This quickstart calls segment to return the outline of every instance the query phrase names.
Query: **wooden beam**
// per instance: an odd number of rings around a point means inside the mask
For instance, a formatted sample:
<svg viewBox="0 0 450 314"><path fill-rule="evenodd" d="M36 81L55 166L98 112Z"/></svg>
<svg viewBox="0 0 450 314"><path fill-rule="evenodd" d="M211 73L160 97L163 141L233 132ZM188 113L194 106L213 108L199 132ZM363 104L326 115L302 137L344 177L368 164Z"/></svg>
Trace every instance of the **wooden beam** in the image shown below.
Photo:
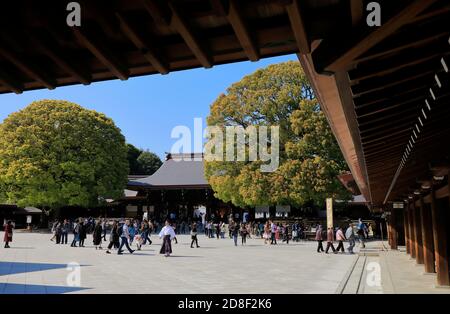
<svg viewBox="0 0 450 314"><path fill-rule="evenodd" d="M46 40L43 36L39 36L38 34L33 34L33 44L37 47L48 57L54 62L62 69L78 81L85 85L89 85L92 79L91 76L84 71L82 71L71 63L65 59L65 55L61 49L52 44L50 40Z"/></svg>
<svg viewBox="0 0 450 314"><path fill-rule="evenodd" d="M117 60L116 56L106 47L98 42L98 39L94 39L94 36L89 35L83 28L77 27L73 27L72 29L76 37L82 44L85 47L103 64L118 78L122 80L127 80L129 76L129 71L127 67Z"/></svg>
<svg viewBox="0 0 450 314"><path fill-rule="evenodd" d="M4 45L1 45L0 50L0 55L4 55L2 56L21 70L21 71L32 79L40 83L47 88L51 90L56 87L56 82L53 80L42 75L39 70L36 69L25 61L24 58L19 56L11 51L4 48L3 49ZM18 87L11 86L9 87L13 87L19 91Z"/></svg>
<svg viewBox="0 0 450 314"><path fill-rule="evenodd" d="M424 255L423 244L422 229L420 212L420 208L415 205L417 204L413 203L414 217L415 236L416 254L416 263L421 265L424 264Z"/></svg>
<svg viewBox="0 0 450 314"><path fill-rule="evenodd" d="M260 57L258 50L250 33L242 15L240 12L240 7L237 0L230 0L229 5L229 10L227 16L227 18L231 25L241 45L249 60L254 61L259 61Z"/></svg>
<svg viewBox="0 0 450 314"><path fill-rule="evenodd" d="M432 188L431 195L431 209L432 215L433 235L435 256L435 260L437 277L437 281L438 285L443 286L450 286L449 265L448 257L447 238L447 230L445 226L445 209L438 203L436 199L434 190Z"/></svg>
<svg viewBox="0 0 450 314"><path fill-rule="evenodd" d="M423 249L423 254L425 269L425 273L434 273L435 271L434 249L433 240L433 230L431 213L431 209L427 208L424 203L423 197L421 194L420 199L420 216L422 233Z"/></svg>
<svg viewBox="0 0 450 314"><path fill-rule="evenodd" d="M145 8L152 18L155 23L167 26L170 24L170 19L169 17L154 0L142 0L143 3Z"/></svg>
<svg viewBox="0 0 450 314"><path fill-rule="evenodd" d="M162 61L160 57L158 57L156 52L146 43L145 39L140 36L135 28L133 28L129 21L121 14L117 13L116 15L120 23L121 30L126 36L141 52L144 56L149 62L159 73L164 74L168 74L170 70L168 65L166 62Z"/></svg>
<svg viewBox="0 0 450 314"><path fill-rule="evenodd" d="M17 94L21 94L22 93L24 88L23 84L22 84L15 79L14 79L7 73L4 70L0 69L0 83L4 86L9 90L10 90Z"/></svg>
<svg viewBox="0 0 450 314"><path fill-rule="evenodd" d="M362 0L350 0L351 12L352 19L352 23L353 27L354 27L358 25L362 22L364 13L364 4Z"/></svg>
<svg viewBox="0 0 450 314"><path fill-rule="evenodd" d="M410 229L409 220L408 205L406 205L406 206L403 213L404 215L404 225L405 243L407 255L411 253L410 242Z"/></svg>
<svg viewBox="0 0 450 314"><path fill-rule="evenodd" d="M200 41L194 33L188 24L174 4L169 0L168 5L172 12L172 17L170 25L173 28L177 30L187 45L191 50L195 56L202 66L206 68L210 68L213 66L213 62L206 52L202 47Z"/></svg>
<svg viewBox="0 0 450 314"><path fill-rule="evenodd" d="M345 49L340 54L336 50L336 42L325 45L323 41L318 49L313 54L313 58L317 65L319 73L335 73L335 72L348 70L355 60L362 55L405 25L411 22L410 21L438 0L429 0L425 1L421 0L415 0L405 8L403 10L381 26L367 35L359 38L349 43ZM346 41L342 38L334 40L344 42ZM348 36L348 34L341 34L344 36Z"/></svg>
<svg viewBox="0 0 450 314"><path fill-rule="evenodd" d="M292 0L292 4L285 6L290 20L291 25L299 50L301 54L307 54L311 52L311 48L308 36L305 27L304 19L303 19L301 10L299 0Z"/></svg>

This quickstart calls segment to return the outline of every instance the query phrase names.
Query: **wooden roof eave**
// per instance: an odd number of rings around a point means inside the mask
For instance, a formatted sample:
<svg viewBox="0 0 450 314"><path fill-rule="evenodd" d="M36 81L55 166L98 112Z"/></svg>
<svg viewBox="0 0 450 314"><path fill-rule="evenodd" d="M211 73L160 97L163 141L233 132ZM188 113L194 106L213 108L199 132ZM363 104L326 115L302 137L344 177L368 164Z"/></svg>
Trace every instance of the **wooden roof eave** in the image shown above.
<svg viewBox="0 0 450 314"><path fill-rule="evenodd" d="M354 133L351 129L349 122L350 118L343 101L343 92L340 88L337 76L333 76L321 75L316 72L312 59L311 54L298 55L298 56L305 72L315 92L316 96L334 134L357 185L364 197L371 203L372 200L366 173L366 168L364 164L364 159L362 155L361 141L356 138Z"/></svg>

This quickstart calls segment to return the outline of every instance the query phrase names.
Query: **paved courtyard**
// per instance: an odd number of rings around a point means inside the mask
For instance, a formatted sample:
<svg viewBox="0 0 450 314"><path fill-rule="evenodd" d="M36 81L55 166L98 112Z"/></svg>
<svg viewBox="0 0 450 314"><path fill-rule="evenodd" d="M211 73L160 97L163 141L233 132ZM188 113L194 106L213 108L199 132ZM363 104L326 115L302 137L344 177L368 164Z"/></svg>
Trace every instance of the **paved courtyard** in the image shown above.
<svg viewBox="0 0 450 314"><path fill-rule="evenodd" d="M72 248L68 246L59 246L49 241L51 235L16 233L10 250L0 248L0 293L52 293L152 293L209 294L232 293L246 294L283 293L334 293L355 261L356 256L346 255L328 255L315 253L315 242L294 243L289 245L265 246L261 239L250 239L246 247L234 247L232 240L224 240L210 239L200 236L201 249L191 249L189 236L179 236L179 244L173 246L174 254L170 259L159 255L160 240L153 237L154 244L133 255L126 254L122 256L105 254L105 251L97 251L92 247L91 236L86 240L87 248ZM81 287L68 287L67 278L71 271L67 270L67 265L74 262L80 264L81 278Z"/></svg>

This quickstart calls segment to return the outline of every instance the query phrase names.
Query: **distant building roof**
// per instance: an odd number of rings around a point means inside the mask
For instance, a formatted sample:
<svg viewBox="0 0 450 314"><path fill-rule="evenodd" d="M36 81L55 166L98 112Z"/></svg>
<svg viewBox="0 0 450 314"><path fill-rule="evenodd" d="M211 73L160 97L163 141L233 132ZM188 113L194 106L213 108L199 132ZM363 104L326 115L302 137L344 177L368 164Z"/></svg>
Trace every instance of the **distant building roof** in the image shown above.
<svg viewBox="0 0 450 314"><path fill-rule="evenodd" d="M157 171L151 176L145 178L129 181L128 186L130 188L135 188L139 187L148 188L198 188L209 188L209 185L204 175L204 165L203 154L199 153L193 154L168 154L165 161L158 171Z"/></svg>

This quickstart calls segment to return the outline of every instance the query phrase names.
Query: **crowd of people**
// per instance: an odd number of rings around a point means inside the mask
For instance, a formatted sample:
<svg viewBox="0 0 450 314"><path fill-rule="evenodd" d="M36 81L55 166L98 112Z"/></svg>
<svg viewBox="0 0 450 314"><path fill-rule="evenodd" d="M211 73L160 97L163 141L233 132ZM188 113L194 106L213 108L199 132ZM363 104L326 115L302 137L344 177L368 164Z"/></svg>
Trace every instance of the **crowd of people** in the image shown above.
<svg viewBox="0 0 450 314"><path fill-rule="evenodd" d="M350 223L344 232L343 228L339 227L335 229L333 228L328 228L325 236L325 232L321 224L317 228L315 240L318 242L317 252L329 254L329 250L331 249L333 253L337 254L340 253L345 253L344 242L348 240L348 245L347 250L349 254L354 254L354 249L356 245L356 241L359 240L361 247L365 249L365 243L371 231L371 226L368 226L359 219L357 224ZM327 245L324 251L323 244L324 238L326 238ZM334 243L335 243L337 240L338 244L337 248L334 247Z"/></svg>
<svg viewBox="0 0 450 314"><path fill-rule="evenodd" d="M104 250L102 245L107 243L106 253L111 255L114 248L120 256L126 250L131 254L147 245L152 245L151 235L155 233L163 240L160 253L168 257L172 252L172 242L178 243L176 234L191 234L191 248L200 248L198 235L203 233L209 239L231 239L235 246L241 245L245 246L249 238L262 238L265 245L277 245L281 242L287 244L291 241L299 241L305 238L304 233L304 226L297 222L292 224L286 223L277 223L271 219L265 222L245 222L236 221L231 218L226 222L222 221L217 222L211 221L204 222L196 221L189 223L183 221L178 224L167 220L162 224L156 221L148 220L128 219L124 221L87 218L79 218L74 221L70 221L66 219L55 221L52 226L52 237L49 239L59 245L67 245L69 241L69 234L73 235L70 243L70 247L85 247L85 241L88 235L92 234L92 242L95 250ZM373 231L370 225L364 224L360 218L357 224L350 223L346 229L340 228L329 228L325 231L319 223L316 227L315 238L318 244L316 252L329 254L330 248L333 253L345 253L344 242L348 241L347 251L352 255L357 240L361 243L361 247L365 248L365 241ZM4 238L5 248L9 248L9 244L12 240L13 224L9 220L4 226L5 233ZM326 240L326 249L322 243ZM338 247L333 245L338 241ZM131 248L135 245L136 249Z"/></svg>

